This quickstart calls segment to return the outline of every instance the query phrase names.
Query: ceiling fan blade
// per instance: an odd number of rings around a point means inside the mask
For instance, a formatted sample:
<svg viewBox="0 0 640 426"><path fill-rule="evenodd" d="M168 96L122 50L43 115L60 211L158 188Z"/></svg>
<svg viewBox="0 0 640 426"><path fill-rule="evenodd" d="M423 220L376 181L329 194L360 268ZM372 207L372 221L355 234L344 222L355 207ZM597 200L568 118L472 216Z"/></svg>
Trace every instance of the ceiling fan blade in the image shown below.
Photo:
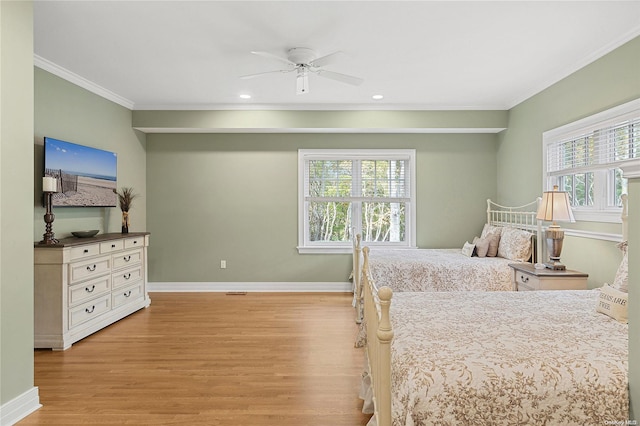
<svg viewBox="0 0 640 426"><path fill-rule="evenodd" d="M333 63L336 56L345 53L341 51L337 51L332 53L331 53L321 57L314 59L309 65L316 67L320 67Z"/></svg>
<svg viewBox="0 0 640 426"><path fill-rule="evenodd" d="M358 86L363 83L364 79L357 77L353 76L326 70L321 69L316 72L320 76L338 81L352 85Z"/></svg>
<svg viewBox="0 0 640 426"><path fill-rule="evenodd" d="M243 75L238 78L242 79L249 79L269 74L280 73L288 73L292 71L293 71L293 69L291 70L276 70L264 72L257 73L253 74Z"/></svg>
<svg viewBox="0 0 640 426"><path fill-rule="evenodd" d="M260 56L267 58L274 59L285 63L289 65L296 66L297 64L293 62L286 58L278 56L268 52L260 51L251 51L251 53Z"/></svg>

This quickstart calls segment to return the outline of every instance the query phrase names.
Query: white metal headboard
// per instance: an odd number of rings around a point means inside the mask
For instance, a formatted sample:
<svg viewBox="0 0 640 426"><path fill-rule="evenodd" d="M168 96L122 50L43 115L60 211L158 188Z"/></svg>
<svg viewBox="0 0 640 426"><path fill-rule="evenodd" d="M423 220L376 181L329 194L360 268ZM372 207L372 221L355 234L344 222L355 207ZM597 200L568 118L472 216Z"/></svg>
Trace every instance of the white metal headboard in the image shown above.
<svg viewBox="0 0 640 426"><path fill-rule="evenodd" d="M533 242L535 249L535 257L534 262L539 262L542 257L543 240L542 231L542 221L537 219L537 211L542 198L538 197L533 201L524 205L514 207L502 206L487 198L487 223L496 226L511 227L524 230L530 232L534 238Z"/></svg>

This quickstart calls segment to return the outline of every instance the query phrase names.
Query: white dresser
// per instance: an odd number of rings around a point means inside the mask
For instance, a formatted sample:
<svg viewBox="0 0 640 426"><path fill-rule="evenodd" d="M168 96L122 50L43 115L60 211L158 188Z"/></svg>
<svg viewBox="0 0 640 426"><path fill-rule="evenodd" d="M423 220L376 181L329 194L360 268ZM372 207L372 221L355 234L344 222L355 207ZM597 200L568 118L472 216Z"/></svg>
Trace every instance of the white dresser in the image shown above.
<svg viewBox="0 0 640 426"><path fill-rule="evenodd" d="M150 299L147 292L147 248L149 244L149 233L111 233L89 238L62 238L57 245L34 244L34 277L35 281L34 308L34 348L67 349L75 342L150 304Z"/></svg>

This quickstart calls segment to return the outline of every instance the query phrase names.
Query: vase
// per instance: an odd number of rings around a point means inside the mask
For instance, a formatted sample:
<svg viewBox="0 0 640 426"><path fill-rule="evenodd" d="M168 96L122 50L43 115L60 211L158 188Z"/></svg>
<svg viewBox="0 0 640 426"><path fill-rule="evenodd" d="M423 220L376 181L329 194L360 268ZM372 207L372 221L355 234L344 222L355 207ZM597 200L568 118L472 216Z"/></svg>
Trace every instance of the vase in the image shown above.
<svg viewBox="0 0 640 426"><path fill-rule="evenodd" d="M129 220L129 216L128 212L124 211L122 213L122 233L125 234L129 232L129 227L130 223Z"/></svg>

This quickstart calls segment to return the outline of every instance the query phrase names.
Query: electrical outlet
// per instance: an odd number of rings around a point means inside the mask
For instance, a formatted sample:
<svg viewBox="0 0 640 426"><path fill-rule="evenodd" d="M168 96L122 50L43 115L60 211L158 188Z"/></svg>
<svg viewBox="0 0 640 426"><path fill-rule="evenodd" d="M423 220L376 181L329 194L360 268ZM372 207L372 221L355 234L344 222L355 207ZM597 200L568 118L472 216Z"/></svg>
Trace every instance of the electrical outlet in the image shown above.
<svg viewBox="0 0 640 426"><path fill-rule="evenodd" d="M220 268L222 269L226 269L227 265L226 264L226 260L221 260L220 263Z"/></svg>

